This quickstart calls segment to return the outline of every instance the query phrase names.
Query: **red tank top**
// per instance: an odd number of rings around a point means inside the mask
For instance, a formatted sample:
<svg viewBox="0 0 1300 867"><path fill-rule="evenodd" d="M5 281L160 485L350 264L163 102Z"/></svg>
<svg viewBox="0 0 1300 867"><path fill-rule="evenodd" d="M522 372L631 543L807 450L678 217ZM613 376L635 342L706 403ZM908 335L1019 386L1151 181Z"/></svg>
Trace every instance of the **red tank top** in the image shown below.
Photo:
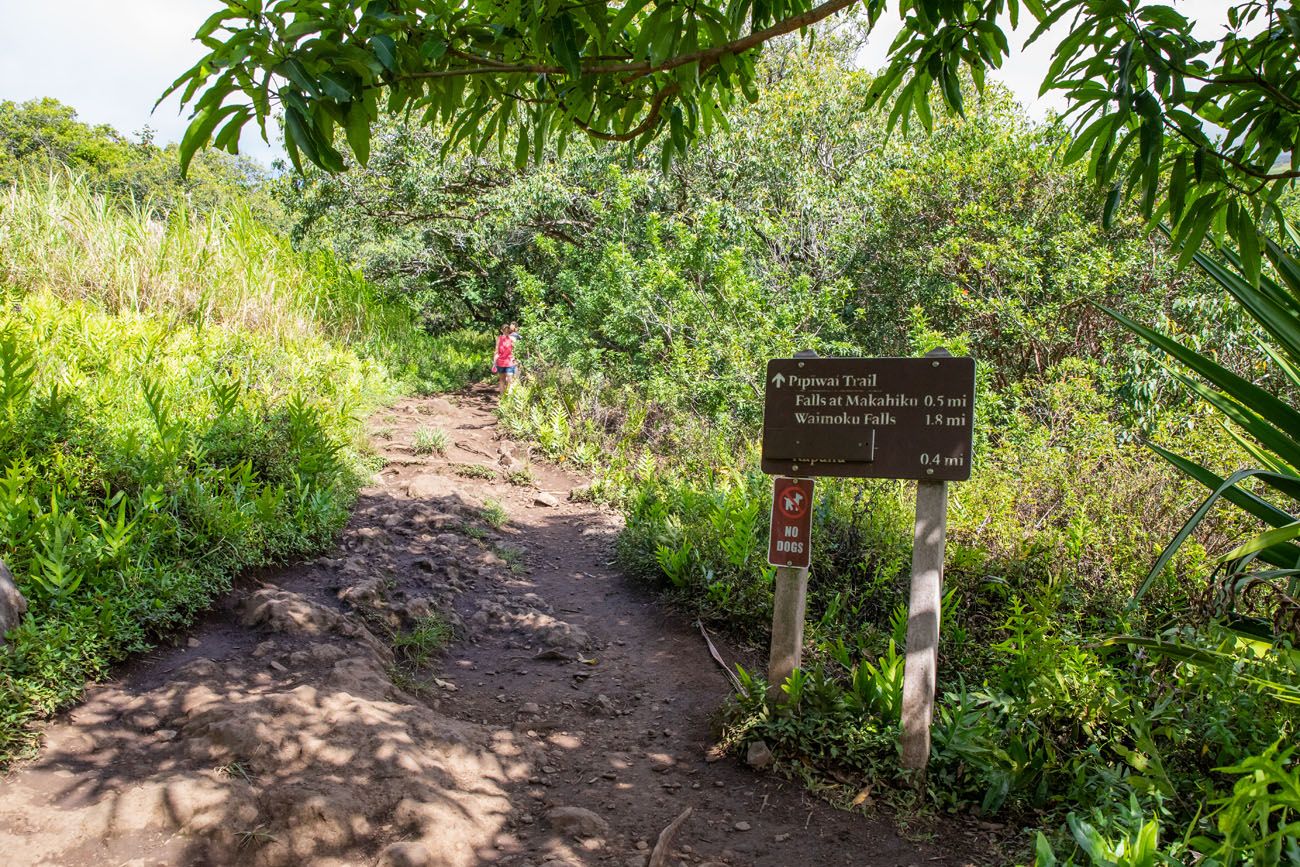
<svg viewBox="0 0 1300 867"><path fill-rule="evenodd" d="M499 335L497 338L497 343L495 363L497 367L511 367L516 366L513 351L514 339L509 335Z"/></svg>

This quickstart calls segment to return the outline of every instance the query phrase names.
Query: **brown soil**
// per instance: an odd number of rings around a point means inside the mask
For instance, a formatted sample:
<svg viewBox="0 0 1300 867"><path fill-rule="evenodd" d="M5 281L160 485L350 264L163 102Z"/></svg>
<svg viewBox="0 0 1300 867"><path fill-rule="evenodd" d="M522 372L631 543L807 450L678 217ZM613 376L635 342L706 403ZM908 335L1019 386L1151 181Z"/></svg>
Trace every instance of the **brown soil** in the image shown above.
<svg viewBox="0 0 1300 867"><path fill-rule="evenodd" d="M981 845L971 835L953 834L954 848L908 842L883 817L836 811L793 784L729 758L711 762L712 718L730 688L696 628L611 568L617 516L566 497L580 481L539 462L531 462L536 486L511 485L500 468L528 456L497 433L490 392L406 402L372 422L386 465L363 495L337 549L314 561L246 582L175 648L160 650L89 691L84 703L48 727L42 754L0 784L0 860L7 864L498 865L645 865L662 829L689 807L664 863L674 865L960 865ZM454 613L459 636L429 669L411 671L390 644L429 610ZM452 441L445 456L416 456L411 444L420 427L441 427ZM483 522L482 505L499 502L510 520L498 531ZM493 479L464 475L466 466L491 469ZM553 494L556 506L537 503L540 492Z"/></svg>

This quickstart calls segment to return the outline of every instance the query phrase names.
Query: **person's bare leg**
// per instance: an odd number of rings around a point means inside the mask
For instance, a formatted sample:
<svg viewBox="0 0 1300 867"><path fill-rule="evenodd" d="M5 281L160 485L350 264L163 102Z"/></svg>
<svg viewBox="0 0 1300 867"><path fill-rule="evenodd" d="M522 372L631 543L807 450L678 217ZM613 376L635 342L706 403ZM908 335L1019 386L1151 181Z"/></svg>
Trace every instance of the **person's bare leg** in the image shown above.
<svg viewBox="0 0 1300 867"><path fill-rule="evenodd" d="M499 396L503 396L508 387L509 375L505 373L500 373L499 376L498 392Z"/></svg>

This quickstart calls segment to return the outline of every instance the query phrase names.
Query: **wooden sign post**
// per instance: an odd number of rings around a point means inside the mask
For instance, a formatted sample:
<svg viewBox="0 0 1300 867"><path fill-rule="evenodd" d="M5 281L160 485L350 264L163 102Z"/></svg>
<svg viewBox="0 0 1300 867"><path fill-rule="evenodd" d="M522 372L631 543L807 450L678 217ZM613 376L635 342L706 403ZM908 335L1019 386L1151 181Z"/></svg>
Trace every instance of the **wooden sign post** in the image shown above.
<svg viewBox="0 0 1300 867"><path fill-rule="evenodd" d="M921 358L819 358L812 352L768 361L764 416L762 467L765 473L793 477L775 480L770 561L777 566L769 673L769 699L781 699L780 685L800 664L809 559L798 565L775 558L782 484L817 476L917 479L918 486L902 709L902 759L906 768L923 770L928 761L936 679L946 524L947 482L969 479L972 454L975 370L974 360L938 349Z"/></svg>
<svg viewBox="0 0 1300 867"><path fill-rule="evenodd" d="M768 560L776 569L774 592L774 615L768 667L768 699L775 701L782 697L781 685L800 666L805 615L807 580L811 554L811 523L814 480L778 477L774 479Z"/></svg>
<svg viewBox="0 0 1300 867"><path fill-rule="evenodd" d="M902 707L902 765L908 769L923 770L928 762L936 681L946 524L947 482L919 481L917 486L916 517L908 614Z"/></svg>

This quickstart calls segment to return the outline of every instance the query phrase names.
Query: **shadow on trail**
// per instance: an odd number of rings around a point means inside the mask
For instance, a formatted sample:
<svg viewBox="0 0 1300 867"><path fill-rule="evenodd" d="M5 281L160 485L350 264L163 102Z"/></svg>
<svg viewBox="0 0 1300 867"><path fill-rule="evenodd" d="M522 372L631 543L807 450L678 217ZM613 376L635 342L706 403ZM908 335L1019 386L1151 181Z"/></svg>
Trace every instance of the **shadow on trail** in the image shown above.
<svg viewBox="0 0 1300 867"><path fill-rule="evenodd" d="M99 863L137 851L142 838L172 831L164 846L170 863L326 864L330 855L373 855L391 840L416 841L447 864L474 864L497 859L513 845L504 828L512 807L507 788L528 780L537 748L511 729L457 719L444 697L422 697L395 686L394 677L412 687L426 673L404 671L388 642L430 612L451 611L459 594L500 581L507 564L491 546L464 533L474 525L478 504L455 494L417 500L384 491L364 496L335 556L290 568L271 583L249 589L208 620L191 646L133 666L119 685L98 688L68 723L53 727L44 756L25 770L24 781L37 787L47 808L66 813L66 825L56 816L30 850L64 864Z"/></svg>
<svg viewBox="0 0 1300 867"><path fill-rule="evenodd" d="M489 414L496 396L478 391L431 413L437 399L395 407L383 419L392 439L382 447L391 462L363 494L337 547L326 556L244 582L201 624L187 646L166 650L126 667L119 683L93 689L87 702L50 729L46 751L0 789L0 850L10 864L90 864L405 865L642 864L659 831L688 806L693 810L672 860L755 867L813 864L966 863L901 840L886 824L809 801L798 786L727 761L708 763L713 717L729 688L691 625L609 567L618 520L582 504L537 505L537 489L509 484L498 471L491 479L457 476L465 462L493 461L498 442ZM433 613L454 625L456 641L429 665L417 665L401 647ZM447 426L453 441L445 457L413 459L414 432L435 423ZM540 489L561 492L576 484L551 467L534 465ZM490 500L505 508L509 522L494 528L485 508Z"/></svg>

